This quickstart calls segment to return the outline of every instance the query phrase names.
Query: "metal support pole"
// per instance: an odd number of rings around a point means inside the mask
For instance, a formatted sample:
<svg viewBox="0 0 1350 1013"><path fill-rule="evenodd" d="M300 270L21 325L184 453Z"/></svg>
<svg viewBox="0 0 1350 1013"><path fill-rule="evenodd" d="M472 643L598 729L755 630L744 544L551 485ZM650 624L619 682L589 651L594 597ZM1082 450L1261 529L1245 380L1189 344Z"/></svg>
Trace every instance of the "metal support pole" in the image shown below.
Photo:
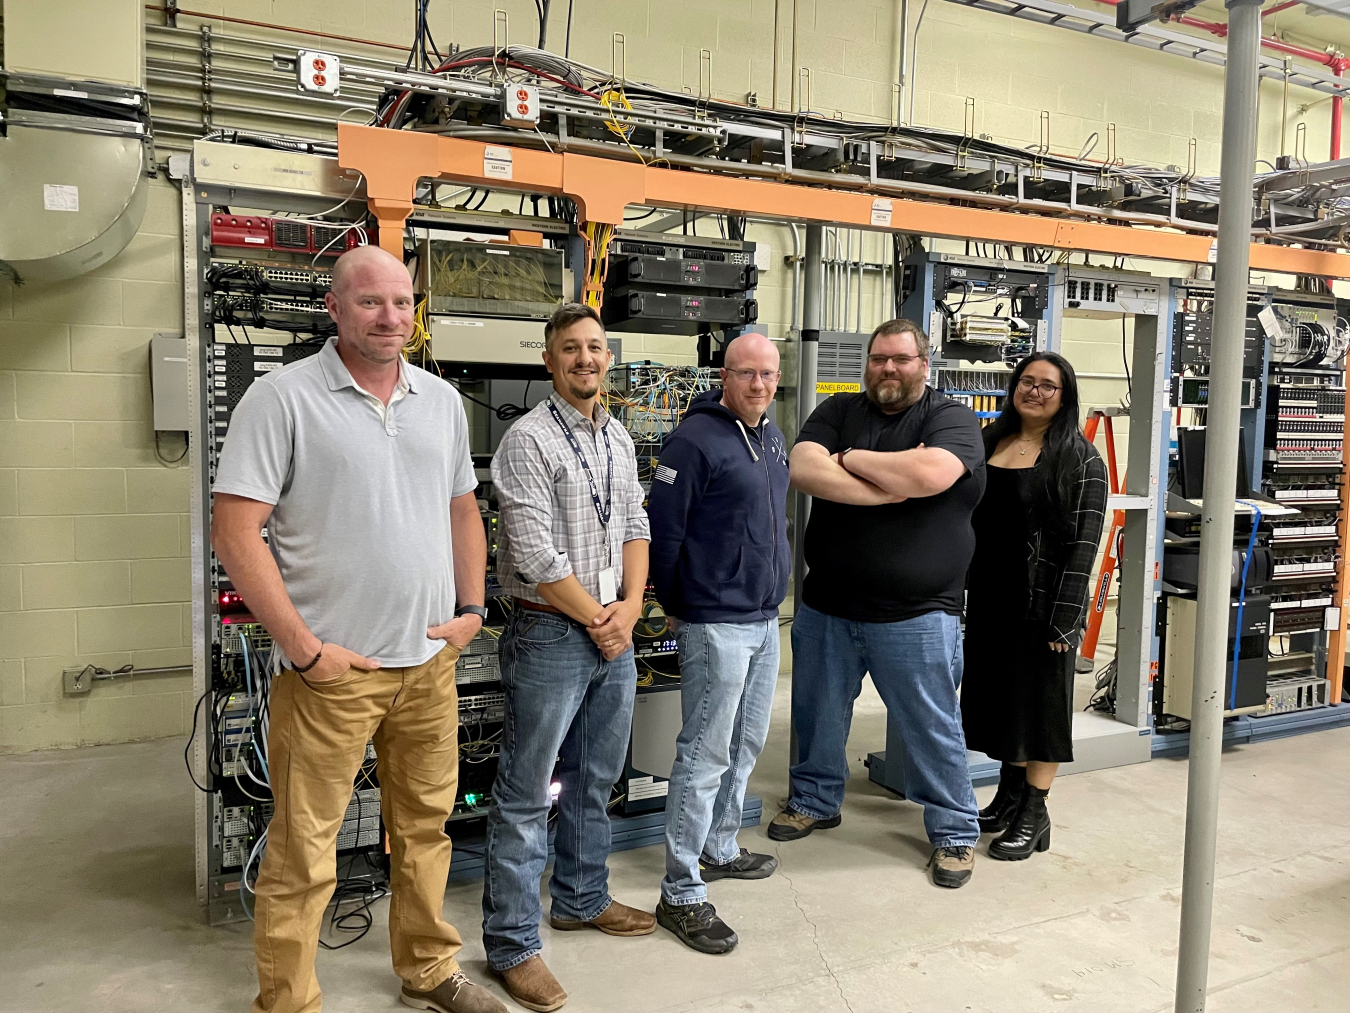
<svg viewBox="0 0 1350 1013"><path fill-rule="evenodd" d="M816 407L816 390L819 334L822 316L823 265L822 261L823 231L820 224L808 224L806 228L806 238L803 271L802 325L798 358L797 401L797 428L799 432ZM812 498L800 492L794 492L793 577L794 614L801 608L805 575L804 538ZM790 738L790 762L795 763L797 758L797 731L792 727ZM796 694L795 668L791 691Z"/></svg>
<svg viewBox="0 0 1350 1013"><path fill-rule="evenodd" d="M1243 355L1250 256L1249 243L1253 203L1253 182L1256 142L1261 0L1227 0L1228 27L1215 302L1207 422L1192 719L1191 724L1182 902L1175 1013L1204 1013L1210 948L1228 634Z"/></svg>
<svg viewBox="0 0 1350 1013"><path fill-rule="evenodd" d="M1338 94L1331 101L1330 145L1329 158L1334 161L1341 157L1341 145L1343 106L1343 98ZM1344 64L1339 58L1337 62L1333 67L1333 73L1338 77L1343 76Z"/></svg>

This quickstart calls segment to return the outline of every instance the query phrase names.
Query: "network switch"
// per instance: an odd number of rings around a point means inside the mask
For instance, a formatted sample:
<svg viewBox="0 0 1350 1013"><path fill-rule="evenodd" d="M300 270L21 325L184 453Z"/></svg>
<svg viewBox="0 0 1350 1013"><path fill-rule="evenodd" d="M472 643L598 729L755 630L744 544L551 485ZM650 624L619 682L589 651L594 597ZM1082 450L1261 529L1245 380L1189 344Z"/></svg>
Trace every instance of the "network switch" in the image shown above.
<svg viewBox="0 0 1350 1013"><path fill-rule="evenodd" d="M470 695L461 695L458 700L460 725L475 725L501 722L504 718L505 696L504 692L486 692Z"/></svg>

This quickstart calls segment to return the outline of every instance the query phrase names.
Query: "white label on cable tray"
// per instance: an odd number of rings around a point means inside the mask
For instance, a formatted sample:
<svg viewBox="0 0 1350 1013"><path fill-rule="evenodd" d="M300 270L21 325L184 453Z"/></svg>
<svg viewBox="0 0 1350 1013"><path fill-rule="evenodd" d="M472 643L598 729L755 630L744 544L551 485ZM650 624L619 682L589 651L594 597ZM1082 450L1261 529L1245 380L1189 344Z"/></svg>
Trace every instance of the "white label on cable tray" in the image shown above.
<svg viewBox="0 0 1350 1013"><path fill-rule="evenodd" d="M875 198L872 203L871 212L871 225L881 227L890 227L892 220L892 201L885 198Z"/></svg>
<svg viewBox="0 0 1350 1013"><path fill-rule="evenodd" d="M1217 261L1217 255L1218 249L1217 244L1217 240L1213 240L1210 245L1207 256L1207 262L1214 265Z"/></svg>
<svg viewBox="0 0 1350 1013"><path fill-rule="evenodd" d="M599 587L599 602L603 607L617 600L617 587L615 571L611 566L599 571L598 577Z"/></svg>
<svg viewBox="0 0 1350 1013"><path fill-rule="evenodd" d="M512 180L513 176L512 153L509 148L486 145L484 149L484 164L483 175L490 179Z"/></svg>
<svg viewBox="0 0 1350 1013"><path fill-rule="evenodd" d="M79 212L79 191L77 185L43 184L43 201L45 210Z"/></svg>

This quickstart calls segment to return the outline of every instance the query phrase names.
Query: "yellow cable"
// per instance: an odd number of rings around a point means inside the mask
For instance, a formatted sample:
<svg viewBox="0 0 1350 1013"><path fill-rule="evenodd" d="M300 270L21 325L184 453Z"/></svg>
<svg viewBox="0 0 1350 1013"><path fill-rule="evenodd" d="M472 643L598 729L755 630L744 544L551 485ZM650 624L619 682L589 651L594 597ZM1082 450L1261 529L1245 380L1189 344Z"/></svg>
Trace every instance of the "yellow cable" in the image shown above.
<svg viewBox="0 0 1350 1013"><path fill-rule="evenodd" d="M609 130L619 136L643 165L647 164L646 160L631 143L630 137L635 129L631 124L625 127L620 125L614 106L618 105L623 111L632 112L632 106L621 88L608 90L601 95L600 102L609 114L609 118L605 121Z"/></svg>

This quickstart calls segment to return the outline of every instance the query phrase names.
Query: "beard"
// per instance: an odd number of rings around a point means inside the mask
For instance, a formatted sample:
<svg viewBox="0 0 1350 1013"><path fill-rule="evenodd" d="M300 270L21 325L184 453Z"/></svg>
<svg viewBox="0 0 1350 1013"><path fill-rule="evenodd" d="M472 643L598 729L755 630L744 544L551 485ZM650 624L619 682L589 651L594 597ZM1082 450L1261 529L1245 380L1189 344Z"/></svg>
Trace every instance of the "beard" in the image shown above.
<svg viewBox="0 0 1350 1013"><path fill-rule="evenodd" d="M567 382L569 391L573 397L579 400L586 400L596 396L599 390L599 378L592 378L588 381L569 378Z"/></svg>
<svg viewBox="0 0 1350 1013"><path fill-rule="evenodd" d="M890 381L882 378L865 377L865 391L869 399L875 404L884 409L900 409L915 403L921 395L926 382L926 377L920 376L910 379L901 377Z"/></svg>

